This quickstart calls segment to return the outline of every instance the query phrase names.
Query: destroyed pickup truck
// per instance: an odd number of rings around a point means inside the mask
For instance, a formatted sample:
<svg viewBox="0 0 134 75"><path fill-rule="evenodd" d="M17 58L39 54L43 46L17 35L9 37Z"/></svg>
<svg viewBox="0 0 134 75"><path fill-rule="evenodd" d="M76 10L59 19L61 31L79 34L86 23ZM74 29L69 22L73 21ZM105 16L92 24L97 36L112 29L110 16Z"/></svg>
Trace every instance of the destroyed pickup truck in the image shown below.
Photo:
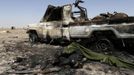
<svg viewBox="0 0 134 75"><path fill-rule="evenodd" d="M85 44L90 46L93 45L98 49L103 50L108 50L113 48L113 47L118 45L118 47L122 46L123 47L131 46L134 38L134 22L133 17L126 16L122 15L119 13L122 17L118 17L118 15L115 20L112 16L112 20L111 17L112 15L115 16L113 13L110 17L108 14L102 15L104 19L98 20L94 18L90 20L89 20L87 16L87 11L85 7L79 6L79 3L83 3L84 2L80 0L76 0L76 3L62 6L54 7L56 6L49 5L47 10L41 21L37 24L32 24L28 25L27 32L29 35L29 39L31 43L36 43L40 41L44 41L44 40L50 43L51 41L55 40L60 39L68 41L72 41L85 43ZM72 12L72 7L73 5L81 11L76 11Z"/></svg>

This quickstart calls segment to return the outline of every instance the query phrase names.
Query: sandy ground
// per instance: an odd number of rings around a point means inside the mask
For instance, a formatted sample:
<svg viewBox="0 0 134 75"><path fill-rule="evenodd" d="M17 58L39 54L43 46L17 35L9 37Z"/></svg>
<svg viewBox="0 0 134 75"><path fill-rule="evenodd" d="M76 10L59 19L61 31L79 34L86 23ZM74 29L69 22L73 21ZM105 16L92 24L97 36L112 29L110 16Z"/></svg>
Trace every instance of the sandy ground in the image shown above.
<svg viewBox="0 0 134 75"><path fill-rule="evenodd" d="M31 44L28 41L28 35L27 35L25 30L21 29L9 30L11 29L0 29L0 65L0 75L18 75L20 74L6 73L9 72L20 71L39 70L56 67L60 67L61 69L60 71L56 72L48 73L44 75L134 75L134 70L127 69L114 67L115 66L110 66L106 64L97 62L90 61L82 66L82 68L71 68L66 65L67 66L54 66L51 64L57 60L57 59L56 55L61 53L60 52L63 50L63 47L59 46L43 44L39 44L33 45L31 48ZM38 73L35 75L43 75L45 74ZM32 74L26 74L27 75L34 75ZM21 75L25 75L25 74L21 74Z"/></svg>
<svg viewBox="0 0 134 75"><path fill-rule="evenodd" d="M27 40L26 37L27 39L27 34L25 34L25 30L21 29L14 30L6 29L0 29L0 40L1 38L0 43L0 73L2 73L7 70L11 68L10 66L12 62L13 63L16 56L14 52L10 51L11 52L8 52L5 46L8 44L13 45L17 44L15 43L17 42Z"/></svg>

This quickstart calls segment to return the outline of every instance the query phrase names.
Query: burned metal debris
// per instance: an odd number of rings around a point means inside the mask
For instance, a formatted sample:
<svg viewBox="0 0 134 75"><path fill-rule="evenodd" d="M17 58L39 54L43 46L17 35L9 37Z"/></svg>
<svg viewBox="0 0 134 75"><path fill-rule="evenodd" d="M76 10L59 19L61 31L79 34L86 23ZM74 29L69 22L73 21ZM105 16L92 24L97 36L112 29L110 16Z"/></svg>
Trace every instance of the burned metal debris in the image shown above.
<svg viewBox="0 0 134 75"><path fill-rule="evenodd" d="M80 50L76 49L76 47L76 46L71 44L71 45L68 46L69 50L63 48L59 46L54 46L43 44L39 44L35 45L32 47L27 43L22 42L20 43L16 43L16 45L8 46L8 45L5 47L9 47L8 50L13 52L18 56L14 61L11 66L11 69L7 70L5 75L16 74L42 74L51 75L55 74L62 75L77 75L78 72L82 72L81 69L88 72L83 72L85 73L89 72L91 73L86 74L84 75L88 75L88 74L93 73L92 70L93 69L100 69L96 70L96 74L101 72L99 72L99 70L102 69L105 69L101 71L102 73L111 74L108 72L109 70L112 71L113 73L117 73L113 71L116 69L119 69L115 71L122 71L123 74L126 73L123 71L127 71L127 69L123 70L122 68L117 68L113 66L111 66L112 64L110 66L106 64L104 63L100 63L96 61L90 60L83 55L83 54ZM133 58L128 56L129 57L124 57L124 55L117 54L117 56L121 56L121 57L126 59L128 58L132 60L133 60ZM97 67L95 68L91 68L93 65ZM87 69L89 68L91 69L91 72L90 71L90 70L84 70ZM131 69L129 72L130 75L131 71ZM80 46L76 44L79 48ZM70 48L71 47L75 47L75 48ZM100 67L100 66L104 66L101 68ZM91 65L92 63L92 66L88 66ZM87 66L87 68L84 67ZM121 75L123 75L122 74L118 74ZM117 51L116 53L118 53ZM123 54L122 52L121 54ZM97 65L98 63L98 67ZM26 48L23 48L24 47ZM13 49L15 50L12 50Z"/></svg>
<svg viewBox="0 0 134 75"><path fill-rule="evenodd" d="M81 6L80 7L80 3L84 3L84 1L80 0L76 0L76 2L72 4L69 4L61 6L57 6L49 5L47 9L45 14L39 24L30 24L27 29L27 32L29 36L29 41L32 43L45 42L49 43L54 42L60 39L61 41L65 43L68 42L80 42L84 43L88 46L95 45L93 46L97 48L95 49L100 49L100 51L105 49L116 48L116 46L122 48L131 47L132 41L128 41L129 39L134 40L134 17L128 15L124 13L120 13L116 12L112 13L103 13L96 17L90 20L87 17L87 9ZM74 6L80 11L73 11L72 7Z"/></svg>
<svg viewBox="0 0 134 75"><path fill-rule="evenodd" d="M7 70L5 75L10 74L41 74L47 74L70 75L76 75L81 74L84 70L85 75L87 74L85 73L91 74L89 73L95 74L94 71L98 74L109 74L113 74L111 68L106 68L106 72L104 68L107 66L114 67L114 69L118 69L118 74L121 75L120 70L121 68L116 68L115 66L127 68L133 68L134 64L133 63L133 54L132 57L124 55L120 55L124 53L121 52L119 55L115 48L119 47L120 48L124 49L128 48L133 47L132 43L134 43L132 40L134 40L134 17L128 16L127 14L123 13L119 13L115 12L111 14L112 13L101 14L93 19L89 20L87 16L87 10L85 7L81 6L80 7L80 3L84 3L84 1L80 0L76 0L76 2L72 4L69 4L61 6L57 6L49 5L47 9L45 14L39 24L30 24L27 29L27 32L29 36L29 41L33 44L32 48L29 43L25 42L18 42L12 45L8 44L4 46L7 52L12 52L16 54L16 58L14 54L14 62L10 63L11 67ZM73 42L76 42L81 44L85 46L85 47L80 46L82 45L77 44L73 44L73 48L69 48L69 50L63 53L63 47L59 46L54 46L43 44L39 44L39 42L46 42L50 44L53 42L56 42L56 44L62 44L66 43L69 44ZM108 53L106 52L112 49L115 49L114 51L109 51L112 52L111 54L115 52L117 56L128 57L125 59L129 60L130 59L132 63L129 63L115 57L103 54L99 54L102 52L104 52ZM101 63L102 65L102 60L105 67L98 68L97 70L95 69L91 65L92 61L93 62L99 62L97 61L101 61L100 65ZM94 49L98 50L100 53L93 52L88 50L84 47L91 48L91 46L95 48ZM72 8L74 5L80 11L73 11ZM110 65L105 64L110 62ZM95 66L97 64L92 64L93 65ZM92 69L94 69L93 72L92 71Z"/></svg>

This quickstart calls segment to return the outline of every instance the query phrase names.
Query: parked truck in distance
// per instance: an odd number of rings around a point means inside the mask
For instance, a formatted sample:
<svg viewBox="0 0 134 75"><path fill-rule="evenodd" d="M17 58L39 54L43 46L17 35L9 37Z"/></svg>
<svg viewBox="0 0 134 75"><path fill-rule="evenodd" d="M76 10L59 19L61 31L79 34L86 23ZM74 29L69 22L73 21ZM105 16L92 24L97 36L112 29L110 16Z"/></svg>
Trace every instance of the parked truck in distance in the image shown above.
<svg viewBox="0 0 134 75"><path fill-rule="evenodd" d="M74 4L69 4L61 6L55 6L49 5L47 9L45 14L39 24L29 24L28 27L27 32L29 35L29 39L31 43L36 43L42 41L50 42L54 40L62 39L62 41L72 41L84 43L88 46L94 46L96 49L105 51L111 49L117 45L118 45L118 47L122 46L123 47L131 46L134 38L134 18L127 15L123 13L116 13L112 14L106 13L108 14L102 14L90 20L89 20L87 16L87 9L79 5L79 3L83 3L85 1L77 0L76 1ZM78 7L79 11L72 11L72 6L74 5L77 9Z"/></svg>

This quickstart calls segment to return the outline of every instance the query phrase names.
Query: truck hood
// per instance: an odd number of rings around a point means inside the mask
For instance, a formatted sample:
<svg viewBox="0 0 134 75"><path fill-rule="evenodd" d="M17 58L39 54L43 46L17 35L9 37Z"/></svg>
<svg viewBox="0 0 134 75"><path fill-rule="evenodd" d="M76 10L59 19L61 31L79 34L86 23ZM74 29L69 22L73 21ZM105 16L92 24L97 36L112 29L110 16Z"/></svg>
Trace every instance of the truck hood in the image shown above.
<svg viewBox="0 0 134 75"><path fill-rule="evenodd" d="M37 27L39 25L37 24L30 24L26 27Z"/></svg>

